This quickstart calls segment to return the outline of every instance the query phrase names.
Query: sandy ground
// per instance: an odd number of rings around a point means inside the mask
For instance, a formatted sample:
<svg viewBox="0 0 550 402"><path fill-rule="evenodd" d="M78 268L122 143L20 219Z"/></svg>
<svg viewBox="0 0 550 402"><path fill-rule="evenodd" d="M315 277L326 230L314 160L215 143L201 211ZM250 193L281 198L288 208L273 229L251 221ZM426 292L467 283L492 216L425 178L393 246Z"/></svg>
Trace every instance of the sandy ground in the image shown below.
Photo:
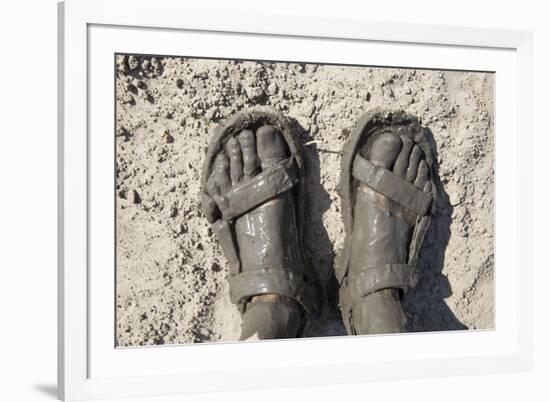
<svg viewBox="0 0 550 402"><path fill-rule="evenodd" d="M116 241L117 303L116 339L119 346L129 346L236 340L240 331L240 316L228 298L227 265L211 229L200 211L199 183L204 152L217 122L244 108L256 105L268 105L295 119L302 129L303 141L317 141L306 148L308 185L312 193L307 220L309 227L306 240L324 290L325 305L320 315L311 319L305 330L306 337L345 335L336 304L337 285L333 274L333 258L343 239L339 198L335 190L339 178L340 150L360 114L376 106L401 108L418 116L432 132L438 147L438 175L436 183L440 194L435 215L420 256L420 280L416 288L406 296L405 303L411 331L422 331L494 328L493 201L493 79L493 74L404 69L309 65L305 64L117 56L116 105L117 237Z"/></svg>

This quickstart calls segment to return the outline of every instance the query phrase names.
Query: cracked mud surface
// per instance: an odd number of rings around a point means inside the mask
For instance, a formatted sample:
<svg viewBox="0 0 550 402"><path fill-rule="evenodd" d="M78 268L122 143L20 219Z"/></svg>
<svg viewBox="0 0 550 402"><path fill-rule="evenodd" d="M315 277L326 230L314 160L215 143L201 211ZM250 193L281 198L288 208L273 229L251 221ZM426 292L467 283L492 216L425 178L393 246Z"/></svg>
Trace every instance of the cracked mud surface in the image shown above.
<svg viewBox="0 0 550 402"><path fill-rule="evenodd" d="M130 346L237 340L240 330L240 317L235 306L230 303L226 279L228 267L210 227L200 210L199 183L204 153L216 123L247 107L262 105L273 107L293 119L304 142L315 141L305 148L309 188L311 192L306 242L325 292L325 306L319 317L313 318L306 327L305 336L345 335L336 304L337 287L333 271L333 257L343 240L343 226L336 186L339 179L340 151L356 120L364 112L375 106L399 108L418 116L431 131L437 144L438 176L435 181L439 191L437 210L421 251L419 284L404 298L410 331L467 329L488 329L494 327L493 198L494 171L493 74L405 69L310 65L306 64L127 56L117 56L116 98L117 252L117 346Z"/></svg>

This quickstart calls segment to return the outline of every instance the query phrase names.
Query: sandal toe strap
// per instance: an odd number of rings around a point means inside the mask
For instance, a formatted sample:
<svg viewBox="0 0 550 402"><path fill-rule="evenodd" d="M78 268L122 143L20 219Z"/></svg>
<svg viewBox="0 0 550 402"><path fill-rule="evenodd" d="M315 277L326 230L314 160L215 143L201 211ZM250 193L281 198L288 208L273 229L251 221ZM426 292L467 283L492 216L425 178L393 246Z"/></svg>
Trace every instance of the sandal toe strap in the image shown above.
<svg viewBox="0 0 550 402"><path fill-rule="evenodd" d="M284 160L272 167L262 172L248 181L233 188L222 196L218 206L222 214L223 220L229 220L241 215L272 198L292 188L298 181L298 172L292 157Z"/></svg>
<svg viewBox="0 0 550 402"><path fill-rule="evenodd" d="M356 155L353 164L352 174L354 178L362 182L375 191L398 203L404 207L414 211L417 215L422 216L426 215L432 202L432 196L420 190L410 182L385 168L374 164L360 155Z"/></svg>

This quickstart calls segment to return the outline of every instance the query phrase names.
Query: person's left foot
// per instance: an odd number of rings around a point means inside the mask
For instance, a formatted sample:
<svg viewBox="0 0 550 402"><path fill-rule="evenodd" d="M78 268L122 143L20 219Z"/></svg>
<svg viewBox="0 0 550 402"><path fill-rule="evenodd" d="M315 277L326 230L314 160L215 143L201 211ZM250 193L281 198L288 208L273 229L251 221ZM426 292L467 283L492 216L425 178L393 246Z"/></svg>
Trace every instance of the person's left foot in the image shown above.
<svg viewBox="0 0 550 402"><path fill-rule="evenodd" d="M347 239L349 250L346 284L343 288L346 307L344 313L354 333L359 334L392 333L405 331L406 318L401 305L402 289L406 289L414 283L416 257L411 258L411 253L417 253L429 221L429 208L433 200L433 184L431 180L431 167L422 148L429 149L425 133L417 122L402 119L397 123L391 120L370 134L358 130L359 139L362 144L353 154L345 157L353 158L352 178L355 184L350 187L354 191L352 208L353 230ZM415 234L418 224L422 225L419 232ZM410 246L416 241L414 251Z"/></svg>
<svg viewBox="0 0 550 402"><path fill-rule="evenodd" d="M351 277L364 267L391 264L406 264L412 233L416 220L416 214L392 201L364 184L360 184L356 195L354 231L352 237L350 268ZM433 185L429 179L429 170L423 151L416 145L406 130L401 136L390 132L380 135L373 143L368 152L361 152L374 164L389 170L415 185L420 190L430 194ZM399 289L384 289L366 296L356 304L353 314L354 326L358 333L363 334L402 332L405 328L406 319L401 307Z"/></svg>

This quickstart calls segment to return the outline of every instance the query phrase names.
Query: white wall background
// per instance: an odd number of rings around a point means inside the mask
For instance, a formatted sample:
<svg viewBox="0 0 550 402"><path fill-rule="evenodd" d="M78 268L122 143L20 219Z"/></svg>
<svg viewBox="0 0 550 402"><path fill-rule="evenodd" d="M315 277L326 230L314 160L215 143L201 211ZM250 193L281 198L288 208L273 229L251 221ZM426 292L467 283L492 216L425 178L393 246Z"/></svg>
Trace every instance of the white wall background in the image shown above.
<svg viewBox="0 0 550 402"><path fill-rule="evenodd" d="M0 401L33 401L55 400L56 368L56 56L56 0L23 0L3 3L0 12L0 139L0 342ZM219 10L248 10L253 13L272 12L283 14L374 20L520 29L534 31L534 74L535 188L535 282L534 286L535 350L534 370L530 373L405 381L232 393L225 395L203 395L184 398L154 398L155 401L223 401L364 400L450 401L479 400L548 400L548 381L550 377L550 323L548 285L550 281L550 265L545 252L549 238L544 228L550 226L546 205L550 197L548 189L550 167L547 162L550 148L548 121L550 82L550 24L546 1L501 1L462 0L458 1L426 0L361 1L341 0L329 2L285 0L260 1L250 0L201 0L200 4Z"/></svg>

